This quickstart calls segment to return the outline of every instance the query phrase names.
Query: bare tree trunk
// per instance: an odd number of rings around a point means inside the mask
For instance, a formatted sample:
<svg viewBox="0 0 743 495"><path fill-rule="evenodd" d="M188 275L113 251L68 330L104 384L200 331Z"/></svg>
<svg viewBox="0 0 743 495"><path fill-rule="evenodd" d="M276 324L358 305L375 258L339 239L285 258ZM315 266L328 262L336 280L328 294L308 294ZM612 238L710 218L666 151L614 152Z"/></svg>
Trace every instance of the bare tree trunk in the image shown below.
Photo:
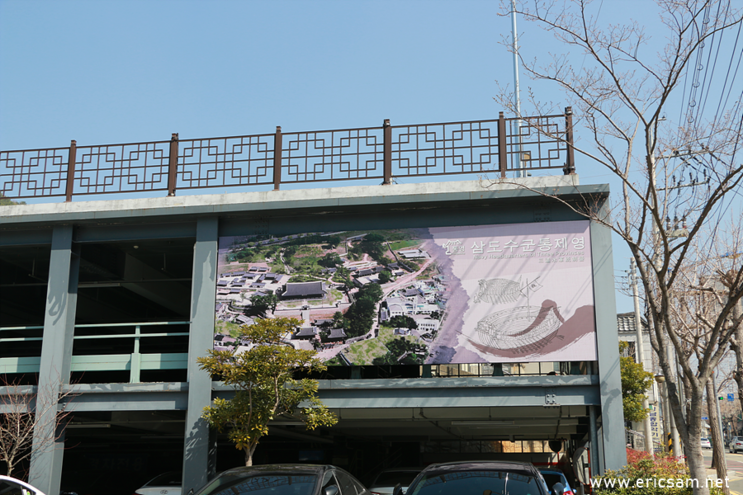
<svg viewBox="0 0 743 495"><path fill-rule="evenodd" d="M688 464L691 478L698 481L699 485L698 489L693 490L696 495L709 495L709 489L706 484L707 469L704 462L701 445L701 427L696 428L690 428L688 438L689 443L686 447Z"/></svg>
<svg viewBox="0 0 743 495"><path fill-rule="evenodd" d="M718 479L725 480L727 477L727 470L724 455L724 443L719 426L717 411L716 397L716 393L711 379L706 384L707 396L708 415L711 427L711 441L713 452L712 466L716 469ZM722 491L727 495L729 495L729 488L725 485Z"/></svg>
<svg viewBox="0 0 743 495"><path fill-rule="evenodd" d="M668 393L671 412L677 425L681 426L679 433L683 441L684 452L689 469L691 480L697 480L698 486L694 488L694 495L709 495L709 488L706 484L707 470L704 460L701 446L703 405L704 385L697 387L692 386L691 394L689 397L691 405L690 415L684 418L674 377L670 383L666 377L666 384L669 389ZM669 363L661 358L661 366L666 375L673 376Z"/></svg>

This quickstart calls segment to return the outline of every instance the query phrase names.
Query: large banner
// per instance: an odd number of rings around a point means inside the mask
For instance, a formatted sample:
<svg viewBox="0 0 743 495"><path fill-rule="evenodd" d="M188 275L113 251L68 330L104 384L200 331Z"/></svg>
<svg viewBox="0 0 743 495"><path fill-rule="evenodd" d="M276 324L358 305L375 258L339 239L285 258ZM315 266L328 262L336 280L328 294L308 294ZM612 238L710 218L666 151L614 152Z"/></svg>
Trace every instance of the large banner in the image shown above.
<svg viewBox="0 0 743 495"><path fill-rule="evenodd" d="M259 236L220 237L214 348L251 345L239 340L239 327L263 318L283 316L296 318L302 323L285 338L288 345L315 350L330 365L498 363L596 360L596 347L589 221L558 222L368 231L320 232L277 237Z"/></svg>

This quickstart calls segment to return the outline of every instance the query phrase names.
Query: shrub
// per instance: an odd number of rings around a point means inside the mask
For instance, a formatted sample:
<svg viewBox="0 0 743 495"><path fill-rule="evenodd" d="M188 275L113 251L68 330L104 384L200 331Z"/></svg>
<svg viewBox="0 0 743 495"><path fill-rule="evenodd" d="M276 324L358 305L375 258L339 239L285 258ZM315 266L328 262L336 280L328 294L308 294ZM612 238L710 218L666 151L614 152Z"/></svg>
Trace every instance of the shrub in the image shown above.
<svg viewBox="0 0 743 495"><path fill-rule="evenodd" d="M651 458L648 453L627 449L628 465L618 471L609 470L602 476L595 477L593 481L594 493L598 495L605 494L628 495L632 494L655 495L692 495L693 490L688 469L681 458L665 455ZM714 487L710 489L710 495L719 495L723 493L721 489ZM700 485L707 480L699 480Z"/></svg>

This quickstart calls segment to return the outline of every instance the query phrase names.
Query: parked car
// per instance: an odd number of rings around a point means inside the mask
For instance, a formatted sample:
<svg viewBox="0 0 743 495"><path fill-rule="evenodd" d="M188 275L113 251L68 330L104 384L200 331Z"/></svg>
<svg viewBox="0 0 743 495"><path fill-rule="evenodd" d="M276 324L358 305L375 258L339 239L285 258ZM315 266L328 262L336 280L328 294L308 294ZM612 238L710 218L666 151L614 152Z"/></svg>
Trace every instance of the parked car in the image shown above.
<svg viewBox="0 0 743 495"><path fill-rule="evenodd" d="M732 438L729 445L730 451L732 453L736 453L739 451L743 451L743 437L737 437L737 436Z"/></svg>
<svg viewBox="0 0 743 495"><path fill-rule="evenodd" d="M701 446L702 448L711 449L712 447L709 438L701 438Z"/></svg>
<svg viewBox="0 0 743 495"><path fill-rule="evenodd" d="M371 495L368 489L355 478L343 469L330 465L286 464L275 464L235 468L225 471L198 491L195 495L209 495L219 493L228 493L232 495Z"/></svg>
<svg viewBox="0 0 743 495"><path fill-rule="evenodd" d="M546 495L550 494L544 479L537 469L531 463L507 461L470 461L433 464L425 468L411 484L405 494L410 495L463 495L489 493L497 494L502 493L507 493L511 495ZM564 488L561 483L555 483L551 495L561 495ZM395 495L401 494L403 490L396 488Z"/></svg>
<svg viewBox="0 0 743 495"><path fill-rule="evenodd" d="M552 491L553 487L556 483L560 483L564 486L563 495L574 495L574 492L570 486L568 481L566 477L563 472L556 469L549 469L545 468L539 470L546 482L549 490Z"/></svg>
<svg viewBox="0 0 743 495"><path fill-rule="evenodd" d="M174 471L164 473L157 476L135 491L135 494L142 495L180 495L181 493L182 473Z"/></svg>
<svg viewBox="0 0 743 495"><path fill-rule="evenodd" d="M369 486L370 493L378 495L391 495L396 485L400 484L403 491L406 491L408 487L415 477L421 472L422 468L392 468L382 471Z"/></svg>
<svg viewBox="0 0 743 495"><path fill-rule="evenodd" d="M12 477L0 475L0 494L5 495L45 495L42 491L27 483Z"/></svg>

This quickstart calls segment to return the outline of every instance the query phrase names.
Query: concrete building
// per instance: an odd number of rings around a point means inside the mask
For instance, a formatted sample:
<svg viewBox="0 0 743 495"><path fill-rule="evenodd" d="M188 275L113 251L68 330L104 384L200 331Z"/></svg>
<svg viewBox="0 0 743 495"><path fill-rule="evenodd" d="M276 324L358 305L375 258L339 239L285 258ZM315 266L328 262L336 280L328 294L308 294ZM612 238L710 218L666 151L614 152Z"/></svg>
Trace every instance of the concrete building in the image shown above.
<svg viewBox="0 0 743 495"><path fill-rule="evenodd" d="M132 460L155 444L168 447L184 469L184 488L199 486L222 463L214 458L214 438L199 415L212 398L230 393L198 369L195 359L212 347L217 276L217 237L240 232L258 215L271 217L265 228L276 236L300 230L335 231L365 225L376 228L383 217L387 226L458 224L465 217L469 223L530 222L547 212L551 221L577 218L569 209L511 185L485 188L476 182L339 188L15 206L2 206L0 246L4 277L1 370L8 379L29 377L41 387L61 387L75 390L73 426L57 442L74 448L41 453L31 467L31 480L53 495L61 487L63 473L92 456L123 463L126 451ZM438 365L400 367L384 377L362 367L333 369L334 379L320 380L320 398L339 415L340 423L327 431L298 433L278 420L264 445L266 459L278 458L269 451L282 440L297 441L317 450L335 448L328 461L364 464L363 454L350 455L347 446L379 444L408 446L421 453L421 442L561 440L571 455L590 443L596 446L598 455L592 455L593 473L622 466L625 461L617 344L615 311L610 232L599 225L592 225L598 362L558 363L547 372L520 376L498 376L494 367L481 365L478 373L459 371L457 377L445 378ZM606 198L606 186L574 186L575 177L531 179L530 187L549 187L568 198L586 193ZM95 453L102 438L120 454ZM406 214L385 213L406 204ZM427 454L419 460L442 459L442 455ZM464 449L453 458L472 457Z"/></svg>
<svg viewBox="0 0 743 495"><path fill-rule="evenodd" d="M544 303L532 317L539 340L503 333L487 349L502 345L510 357L482 358L477 341L453 363L447 342L436 343L436 359L426 356L430 344L419 339L384 365L353 365L343 352L319 381L319 397L340 419L335 427L306 431L295 418L276 418L254 456L256 464L314 459L341 465L363 480L381 468L459 459L515 459L572 464L580 480L626 463L610 231L598 222L589 222L565 203L591 207L608 216L608 185L579 185L570 147L562 140L531 149L529 163L515 160L503 118L491 121L334 131L326 143L352 141L371 150L343 156L343 175L317 172L324 157L300 156L293 146L302 133L250 136L150 143L135 154L123 145L0 153L0 163L13 173L0 174L0 184L9 198L65 197L67 202L0 206L0 375L23 388L1 387L0 394L12 398L30 390L43 405L59 392L71 392L72 419L62 432L54 426L55 408L41 408L29 480L49 495L57 495L61 489L89 493L101 492L101 479L110 495L127 495L162 471L183 471L183 494L204 484L217 471L242 464L243 457L224 436L209 430L200 414L217 397L229 398L233 392L200 370L197 360L215 346L215 335L232 323L215 317L219 278L244 278L244 263L218 267L231 253L220 248L220 238L248 238L275 251L272 264L253 273L270 274L282 269L280 246L309 234L347 232L359 238L376 231L521 226L540 235L561 223L581 223L591 258L568 254L540 259L545 267L580 262L591 280L581 286L592 298L581 314L585 332L574 342L588 348L591 359L572 358L564 351L559 361L540 358L541 346L561 343L549 325L559 320L561 308ZM464 245L459 238L436 245L423 238L418 253L394 260L406 269L394 283L401 289L414 282L413 268L447 286L436 297L443 326L458 320L465 306L455 276L433 262L445 252L455 256L478 249L495 264L517 256L515 239ZM530 273L510 281L479 273L483 312L477 331L489 339L505 320L500 301L533 298L540 285ZM518 165L539 171L554 167L566 175L488 181L474 180L393 184L393 178L410 176L420 181L424 164L431 174L499 172L504 179ZM284 183L360 179L379 184L369 168L379 161L381 185L279 190ZM280 311L303 313L303 321L331 316L336 309L290 299ZM288 283L282 298L331 297L321 282ZM409 136L435 126L448 134L440 149L407 150L421 139ZM117 157L98 183L85 164L91 153ZM215 164L209 154L190 151L224 146L247 151ZM234 187L235 193L180 195L200 187ZM544 245L525 242L518 247L536 256ZM240 296L234 296L224 311L242 312ZM239 293L259 281L245 278L243 289L224 286L219 290ZM122 177L145 170L150 178L128 182ZM474 163L459 164L459 141ZM424 365L394 365L411 354ZM570 111L553 122L571 129ZM336 350L349 343L323 343L321 352ZM38 178L28 171L43 161L47 166ZM511 320L525 316L513 308L507 313ZM565 277L566 293L576 289ZM405 309L389 308L389 317ZM363 341L374 340L375 327Z"/></svg>

